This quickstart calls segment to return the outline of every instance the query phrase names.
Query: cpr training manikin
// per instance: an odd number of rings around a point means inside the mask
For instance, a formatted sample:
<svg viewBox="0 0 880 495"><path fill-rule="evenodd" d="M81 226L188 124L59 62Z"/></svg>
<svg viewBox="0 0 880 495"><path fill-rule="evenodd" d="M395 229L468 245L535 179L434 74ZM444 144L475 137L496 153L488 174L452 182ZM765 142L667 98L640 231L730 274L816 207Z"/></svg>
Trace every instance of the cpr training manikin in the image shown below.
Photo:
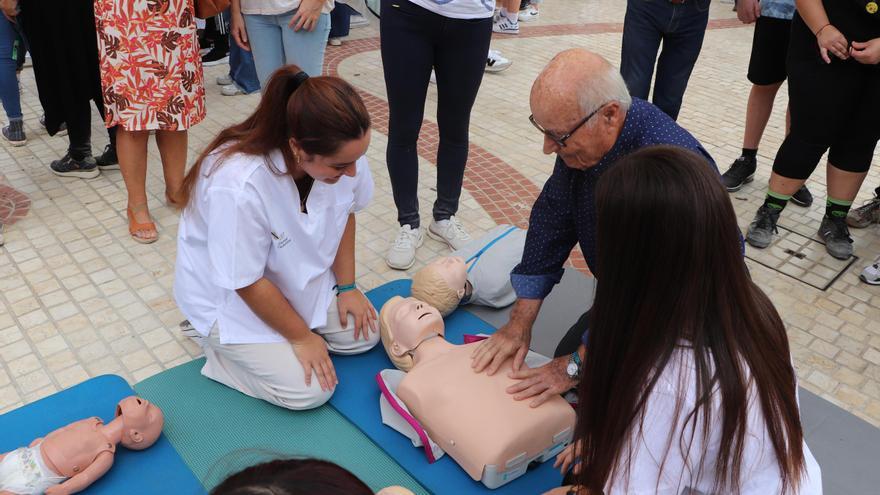
<svg viewBox="0 0 880 495"><path fill-rule="evenodd" d="M531 408L528 401L517 401L505 390L516 382L506 375L512 370L512 359L508 359L495 375L474 372L471 365L471 356L476 344L454 345L444 339L444 322L438 309L417 299L394 296L380 310L381 338L387 354L398 370L383 370L377 377L382 393L380 400L383 422L411 438L416 446L424 446L429 463L447 452L474 480L481 481L489 488L496 488L524 474L531 463L544 461L556 455L571 441L575 420L575 410L561 397L556 397L535 408Z"/></svg>

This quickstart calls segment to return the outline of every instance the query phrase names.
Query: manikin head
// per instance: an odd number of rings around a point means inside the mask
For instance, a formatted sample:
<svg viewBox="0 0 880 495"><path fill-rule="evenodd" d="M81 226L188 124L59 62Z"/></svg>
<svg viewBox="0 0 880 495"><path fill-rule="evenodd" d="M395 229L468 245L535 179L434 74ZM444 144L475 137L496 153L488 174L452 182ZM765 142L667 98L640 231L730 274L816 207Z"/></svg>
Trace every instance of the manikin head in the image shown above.
<svg viewBox="0 0 880 495"><path fill-rule="evenodd" d="M116 417L121 417L123 425L122 445L131 450L143 450L153 445L161 435L164 422L164 415L159 408L144 399L134 396L128 396L117 404Z"/></svg>
<svg viewBox="0 0 880 495"><path fill-rule="evenodd" d="M435 260L418 271L413 277L411 292L413 297L425 302L438 309L442 316L446 316L456 309L466 292L467 270L464 260L459 257L442 257Z"/></svg>
<svg viewBox="0 0 880 495"><path fill-rule="evenodd" d="M414 364L412 353L424 340L434 335L443 336L445 331L444 321L438 310L426 303L412 297L406 298L395 296L385 303L380 312L380 333L382 342L386 352L394 365L402 371L409 371Z"/></svg>
<svg viewBox="0 0 880 495"><path fill-rule="evenodd" d="M545 154L557 153L570 168L585 169L595 166L614 145L620 135L631 100L627 87L618 70L602 57L584 49L570 49L557 54L539 75L531 89L530 104L534 124L544 130L544 141L543 150ZM557 141L570 133L563 146Z"/></svg>

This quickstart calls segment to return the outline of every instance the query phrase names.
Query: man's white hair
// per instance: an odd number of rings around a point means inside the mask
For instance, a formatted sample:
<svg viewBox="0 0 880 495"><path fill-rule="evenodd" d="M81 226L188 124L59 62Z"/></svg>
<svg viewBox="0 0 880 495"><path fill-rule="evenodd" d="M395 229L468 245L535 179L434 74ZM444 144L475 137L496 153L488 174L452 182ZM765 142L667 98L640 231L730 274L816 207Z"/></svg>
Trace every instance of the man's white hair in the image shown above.
<svg viewBox="0 0 880 495"><path fill-rule="evenodd" d="M578 95L581 109L585 116L599 108L600 106L612 101L617 101L624 112L628 111L632 100L625 82L617 69L612 64L607 64L607 68L599 74L596 74L589 83L582 86Z"/></svg>

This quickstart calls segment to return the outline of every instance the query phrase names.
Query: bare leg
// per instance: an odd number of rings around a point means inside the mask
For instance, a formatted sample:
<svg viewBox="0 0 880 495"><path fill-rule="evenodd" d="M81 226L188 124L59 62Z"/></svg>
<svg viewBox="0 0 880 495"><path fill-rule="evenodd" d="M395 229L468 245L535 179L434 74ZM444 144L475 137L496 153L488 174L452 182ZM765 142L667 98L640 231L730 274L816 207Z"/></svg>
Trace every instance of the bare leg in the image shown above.
<svg viewBox="0 0 880 495"><path fill-rule="evenodd" d="M146 187L147 153L148 131L129 131L120 127L117 131L117 151L120 168L128 194L128 208L132 211L134 219L137 223L143 224L152 222L147 204ZM158 236L156 230L143 229L135 231L133 235L143 240L153 239Z"/></svg>
<svg viewBox="0 0 880 495"><path fill-rule="evenodd" d="M836 167L829 162L826 168L827 172L827 190L828 196L838 200L853 201L856 197L861 186L864 180L867 175L867 171L862 173L850 172L844 171Z"/></svg>
<svg viewBox="0 0 880 495"><path fill-rule="evenodd" d="M757 149L758 147L772 111L775 97L782 83L767 85L753 85L749 97L747 105L746 121L743 142L743 148L748 149ZM786 135L788 130L786 127Z"/></svg>
<svg viewBox="0 0 880 495"><path fill-rule="evenodd" d="M174 205L176 197L182 185L185 173L187 158L187 151L188 135L186 130L180 131L161 131L156 131L156 139L162 162L166 189L165 193L166 199L169 205Z"/></svg>
<svg viewBox="0 0 880 495"><path fill-rule="evenodd" d="M777 174L776 172L772 172L769 183L769 190L778 194L790 196L797 192L805 182L805 180L787 178Z"/></svg>

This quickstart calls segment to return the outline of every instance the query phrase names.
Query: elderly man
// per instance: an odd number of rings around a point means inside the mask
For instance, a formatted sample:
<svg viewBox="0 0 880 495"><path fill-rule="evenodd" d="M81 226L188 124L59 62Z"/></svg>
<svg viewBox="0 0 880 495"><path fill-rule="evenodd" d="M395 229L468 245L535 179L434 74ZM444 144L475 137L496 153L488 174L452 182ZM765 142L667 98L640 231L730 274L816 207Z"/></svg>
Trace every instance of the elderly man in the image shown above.
<svg viewBox="0 0 880 495"><path fill-rule="evenodd" d="M629 97L626 85L617 70L601 57L584 49L571 49L558 54L539 75L531 90L530 104L533 114L529 120L544 134L543 153L557 155L555 167L532 209L528 233L521 263L512 272L511 279L517 298L508 322L474 351L472 365L477 372L495 373L507 358L514 356L513 377L521 380L508 390L518 401L537 396L531 404L536 407L554 394L564 393L575 385L584 351L583 342L574 353L558 357L543 367L531 369L522 367L531 339L531 329L544 299L561 278L564 263L578 242L588 264L593 267L596 259L594 189L601 175L621 157L643 147L662 144L681 146L706 156L707 166L715 167L714 161L696 139L657 107L643 100Z"/></svg>

